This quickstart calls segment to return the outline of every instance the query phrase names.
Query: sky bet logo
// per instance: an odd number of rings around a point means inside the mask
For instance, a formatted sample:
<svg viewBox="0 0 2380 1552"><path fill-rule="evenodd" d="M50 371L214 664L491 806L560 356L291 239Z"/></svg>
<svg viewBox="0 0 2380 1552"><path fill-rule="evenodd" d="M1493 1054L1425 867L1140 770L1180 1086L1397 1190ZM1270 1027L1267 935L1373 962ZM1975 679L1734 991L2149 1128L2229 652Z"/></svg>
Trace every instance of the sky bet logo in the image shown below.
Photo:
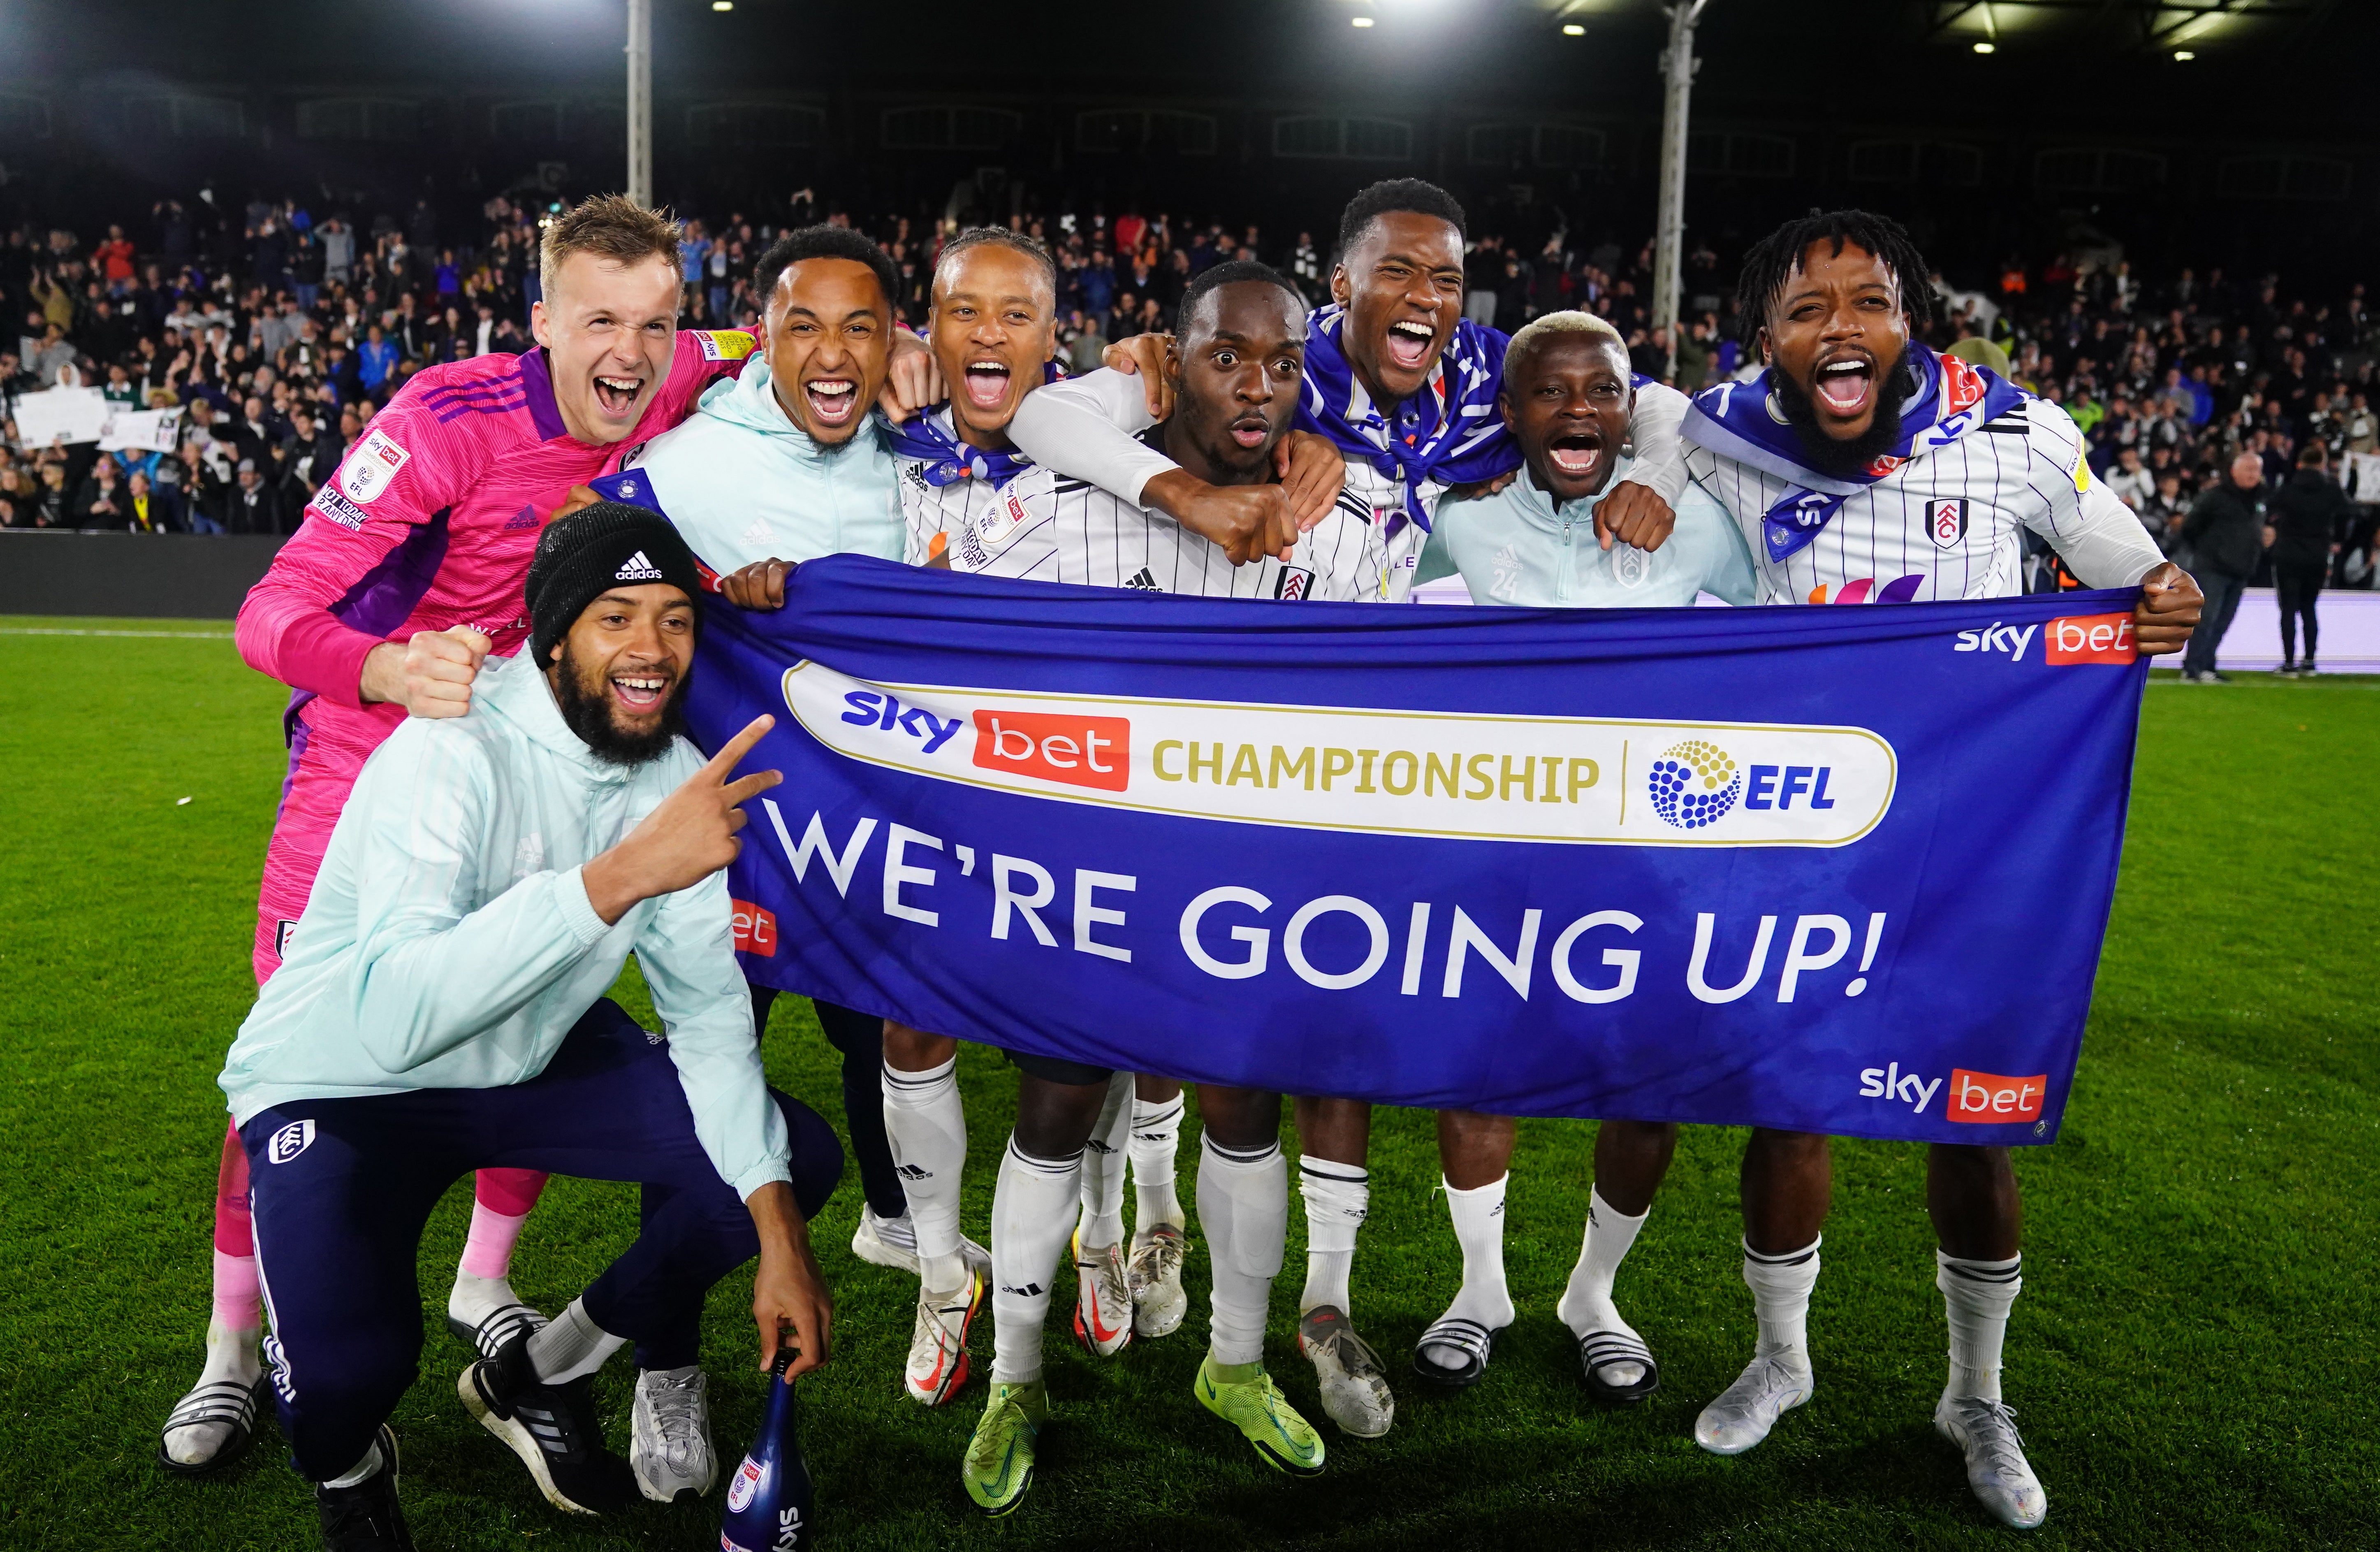
<svg viewBox="0 0 2380 1552"><path fill-rule="evenodd" d="M2036 630L2042 634L2043 660L2049 666L2095 665L2127 665L2137 659L2130 614L2107 614L2084 617L2061 617L2049 621L2046 629L2036 626L2015 627L1996 622L1986 629L1958 631L1954 652L2006 653L2013 662L2021 662Z"/></svg>
<svg viewBox="0 0 2380 1552"><path fill-rule="evenodd" d="M2010 1124L2040 1121L2046 1094L2046 1074L2013 1077L1955 1068L1949 1077L1943 1114L1951 1122L1972 1124ZM1923 1115L1937 1093L1944 1088L1944 1079L1925 1080L1914 1072L1903 1073L1895 1061L1884 1069L1866 1069L1860 1073L1860 1096L1909 1105L1914 1115Z"/></svg>
<svg viewBox="0 0 2380 1552"><path fill-rule="evenodd" d="M844 757L978 788L1229 822L1484 840L1662 846L1841 846L1857 842L1885 818L1898 778L1892 746L1864 727L1756 723L1719 723L1193 701L1016 690L869 683L807 660L785 670L781 686L787 710L824 747ZM745 936L766 931L756 918Z"/></svg>

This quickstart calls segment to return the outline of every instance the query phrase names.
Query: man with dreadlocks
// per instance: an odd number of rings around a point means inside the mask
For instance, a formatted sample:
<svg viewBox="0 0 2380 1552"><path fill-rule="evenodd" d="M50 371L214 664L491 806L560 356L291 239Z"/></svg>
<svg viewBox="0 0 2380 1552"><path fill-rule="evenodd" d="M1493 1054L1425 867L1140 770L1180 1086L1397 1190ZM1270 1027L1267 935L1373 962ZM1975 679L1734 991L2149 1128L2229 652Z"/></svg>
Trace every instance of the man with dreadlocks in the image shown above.
<svg viewBox="0 0 2380 1552"><path fill-rule="evenodd" d="M2199 617L2201 593L2091 476L2081 434L2062 409L1911 336L1928 318L1927 266L1897 222L1849 209L1792 220L1747 252L1739 288L1743 316L1756 320L1765 376L1702 393L1687 414L1688 470L1742 527L1758 569L1763 604L1975 599L2022 593L2023 529L2040 534L2088 586L2140 588L2131 624L2140 653L2180 651ZM1997 1517L2020 1529L2040 1523L2047 1504L2001 1396L1999 1366L2009 1312L2022 1284L2020 1194L2006 1148L1934 1143L1929 1154L1927 1198L1950 1335L1949 1382L1934 1416L1938 1429L1963 1448L1970 1487ZM1744 1278L1754 1293L1760 1337L1753 1363L1696 1420L1696 1442L1720 1455L1749 1450L1815 1388L1804 1329L1831 1186L1828 1140L1823 1136L1755 1128L1742 1166Z"/></svg>

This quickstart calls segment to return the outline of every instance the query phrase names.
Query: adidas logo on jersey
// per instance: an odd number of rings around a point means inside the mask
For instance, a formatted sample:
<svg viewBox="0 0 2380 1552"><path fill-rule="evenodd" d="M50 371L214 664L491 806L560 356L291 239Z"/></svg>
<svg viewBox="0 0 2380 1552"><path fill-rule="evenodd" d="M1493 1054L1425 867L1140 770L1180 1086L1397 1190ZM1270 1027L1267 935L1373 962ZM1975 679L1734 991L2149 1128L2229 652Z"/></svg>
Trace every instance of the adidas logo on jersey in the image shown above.
<svg viewBox="0 0 2380 1552"><path fill-rule="evenodd" d="M615 572L615 581L646 581L662 580L662 574L641 550L632 555Z"/></svg>
<svg viewBox="0 0 2380 1552"><path fill-rule="evenodd" d="M1160 591L1150 568L1145 566L1122 584L1127 588L1147 591Z"/></svg>

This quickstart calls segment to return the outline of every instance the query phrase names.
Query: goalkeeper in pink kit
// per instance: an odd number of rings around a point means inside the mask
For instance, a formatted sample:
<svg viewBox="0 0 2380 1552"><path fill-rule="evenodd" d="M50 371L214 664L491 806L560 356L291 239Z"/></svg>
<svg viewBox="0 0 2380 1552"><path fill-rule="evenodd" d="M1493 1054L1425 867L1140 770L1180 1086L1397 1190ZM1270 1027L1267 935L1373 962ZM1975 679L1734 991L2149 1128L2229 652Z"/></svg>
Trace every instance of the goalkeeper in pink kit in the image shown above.
<svg viewBox="0 0 2380 1552"><path fill-rule="evenodd" d="M463 715L481 656L514 653L528 636L524 580L544 521L618 452L684 420L710 382L739 369L754 342L737 331L678 331L677 226L661 215L613 196L587 202L547 228L532 326L540 349L431 367L415 375L374 419L241 607L236 642L247 664L294 687L285 721L291 758L262 877L253 962L260 985L279 967L350 788L370 754L408 715ZM260 1294L250 1221L247 1158L232 1132L222 1153L214 1228L213 1308L203 1375L165 1422L158 1459L171 1471L200 1472L231 1459L249 1438L260 1397ZM480 1170L470 1234L448 1307L450 1324L488 1350L541 1315L514 1299L507 1279L512 1245L546 1178L530 1170Z"/></svg>

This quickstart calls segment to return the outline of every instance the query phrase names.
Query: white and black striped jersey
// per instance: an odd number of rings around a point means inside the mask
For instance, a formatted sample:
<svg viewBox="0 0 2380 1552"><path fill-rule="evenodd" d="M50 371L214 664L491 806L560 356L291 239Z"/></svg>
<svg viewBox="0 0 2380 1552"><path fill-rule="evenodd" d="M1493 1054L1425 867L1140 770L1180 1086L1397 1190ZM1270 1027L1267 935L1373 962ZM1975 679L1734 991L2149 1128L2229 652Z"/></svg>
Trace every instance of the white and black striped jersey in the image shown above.
<svg viewBox="0 0 2380 1552"><path fill-rule="evenodd" d="M1811 542L1779 560L1769 557L1763 517L1795 486L1774 475L1694 445L1687 450L1687 470L1728 510L1741 528L1759 570L1761 604L1969 599L2017 594L2024 591L2022 531L2029 529L2059 551L2089 586L2130 586L2162 558L2121 504L2093 480L2082 438L2069 416L2054 404L2032 398L1947 446L1925 451L1844 500L1840 510ZM2128 534L2110 530L2111 512Z"/></svg>
<svg viewBox="0 0 2380 1552"><path fill-rule="evenodd" d="M1125 588L1218 598L1349 601L1379 568L1367 510L1343 496L1332 514L1302 539L1286 564L1271 556L1234 567L1220 546L1184 528L1170 517L1126 501L1095 485L1038 466L1010 480L994 507L951 537L945 554L954 570L1072 584Z"/></svg>
<svg viewBox="0 0 2380 1552"><path fill-rule="evenodd" d="M927 459L896 456L898 488L906 533L904 559L910 566L926 564L951 540L979 519L999 509L1002 485L985 478L964 478L939 486L926 479ZM947 404L929 413L954 440L957 433Z"/></svg>
<svg viewBox="0 0 2380 1552"><path fill-rule="evenodd" d="M1345 479L1341 496L1342 504L1352 501L1364 511L1372 532L1377 536L1377 569L1363 579L1363 590L1354 596L1366 602L1407 602L1429 533L1405 513L1405 488L1397 475L1382 473L1367 459L1351 456L1345 459ZM1415 490L1427 509L1434 514L1448 487L1440 482L1425 481Z"/></svg>

